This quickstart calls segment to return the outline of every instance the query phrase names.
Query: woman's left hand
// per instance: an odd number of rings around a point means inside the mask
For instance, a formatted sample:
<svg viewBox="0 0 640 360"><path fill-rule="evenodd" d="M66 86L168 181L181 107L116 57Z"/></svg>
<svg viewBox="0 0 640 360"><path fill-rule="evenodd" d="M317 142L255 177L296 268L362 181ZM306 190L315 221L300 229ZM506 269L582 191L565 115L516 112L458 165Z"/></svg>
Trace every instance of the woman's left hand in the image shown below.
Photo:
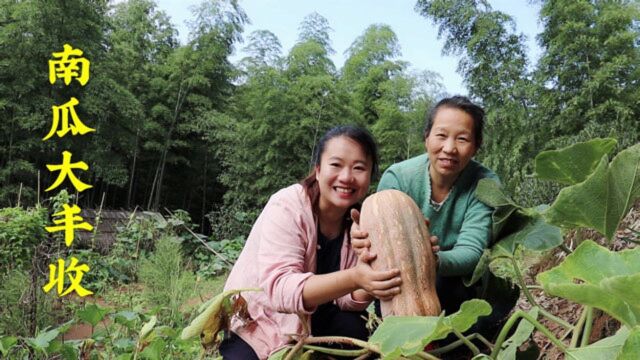
<svg viewBox="0 0 640 360"><path fill-rule="evenodd" d="M402 282L399 269L384 270L376 271L371 267L370 262L374 260L376 256L365 249L358 258L358 261L354 269L355 273L354 281L359 288L363 289L373 297L383 300L390 300L396 295L400 293L400 286Z"/></svg>
<svg viewBox="0 0 640 360"><path fill-rule="evenodd" d="M431 244L432 252L435 254L440 251L439 243L439 239L437 236L433 235L429 238ZM425 223L428 229L430 226L430 220L427 218L425 218Z"/></svg>

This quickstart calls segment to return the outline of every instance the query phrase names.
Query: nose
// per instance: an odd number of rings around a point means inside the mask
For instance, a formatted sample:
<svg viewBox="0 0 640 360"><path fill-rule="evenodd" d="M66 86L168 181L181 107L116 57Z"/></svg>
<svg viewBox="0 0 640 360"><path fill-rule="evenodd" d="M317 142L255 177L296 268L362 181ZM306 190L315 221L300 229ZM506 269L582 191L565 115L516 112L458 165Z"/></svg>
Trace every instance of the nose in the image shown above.
<svg viewBox="0 0 640 360"><path fill-rule="evenodd" d="M455 139L451 138L448 138L444 141L443 146L443 151L447 153L452 153L456 151L456 146Z"/></svg>
<svg viewBox="0 0 640 360"><path fill-rule="evenodd" d="M338 178L338 180L345 183L349 183L352 181L353 177L353 176L352 172L350 168L345 166L340 172Z"/></svg>

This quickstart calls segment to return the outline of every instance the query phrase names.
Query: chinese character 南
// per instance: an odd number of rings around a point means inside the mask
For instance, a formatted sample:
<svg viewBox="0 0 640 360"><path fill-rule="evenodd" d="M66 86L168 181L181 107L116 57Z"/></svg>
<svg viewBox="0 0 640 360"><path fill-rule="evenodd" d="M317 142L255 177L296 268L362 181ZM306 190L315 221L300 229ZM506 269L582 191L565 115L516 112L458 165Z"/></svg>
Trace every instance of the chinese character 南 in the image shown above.
<svg viewBox="0 0 640 360"><path fill-rule="evenodd" d="M57 78L63 79L65 85L69 85L72 79L75 78L83 86L89 81L89 75L90 61L83 57L83 51L79 49L73 49L71 45L67 44L64 44L62 52L52 53L53 58L59 58L59 60L49 60L49 80L51 84L54 84Z"/></svg>

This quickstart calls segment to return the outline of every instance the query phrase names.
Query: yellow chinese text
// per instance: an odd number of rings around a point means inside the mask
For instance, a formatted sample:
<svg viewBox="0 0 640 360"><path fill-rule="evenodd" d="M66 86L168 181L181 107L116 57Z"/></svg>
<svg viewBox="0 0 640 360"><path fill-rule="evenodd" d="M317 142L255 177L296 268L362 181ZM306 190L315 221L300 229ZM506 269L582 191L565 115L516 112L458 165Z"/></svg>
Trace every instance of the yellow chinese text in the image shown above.
<svg viewBox="0 0 640 360"><path fill-rule="evenodd" d="M49 80L51 84L54 84L57 78L63 79L65 85L69 85L72 79L75 78L83 86L88 82L89 78L90 61L83 57L83 51L79 49L73 49L71 45L67 44L64 44L62 52L52 53L52 57L59 59L57 60L49 60Z"/></svg>
<svg viewBox="0 0 640 360"><path fill-rule="evenodd" d="M65 296L74 291L81 297L93 294L93 292L86 289L81 285L81 281L84 274L90 270L89 266L86 264L82 264L78 265L78 259L74 257L71 257L70 266L65 269L65 261L62 259L58 259L57 266L53 264L49 265L50 272L49 281L42 289L47 293L52 290L56 285L58 296ZM64 276L66 272L70 282L69 287L64 291Z"/></svg>
<svg viewBox="0 0 640 360"><path fill-rule="evenodd" d="M72 171L73 169L88 170L88 166L85 162L81 161L72 164L71 161L72 153L68 151L63 151L63 163L58 165L52 165L48 164L46 165L49 171L60 171L56 180L49 188L45 189L45 191L50 191L56 188L68 177L71 182L79 193L94 186L88 185L77 178Z"/></svg>

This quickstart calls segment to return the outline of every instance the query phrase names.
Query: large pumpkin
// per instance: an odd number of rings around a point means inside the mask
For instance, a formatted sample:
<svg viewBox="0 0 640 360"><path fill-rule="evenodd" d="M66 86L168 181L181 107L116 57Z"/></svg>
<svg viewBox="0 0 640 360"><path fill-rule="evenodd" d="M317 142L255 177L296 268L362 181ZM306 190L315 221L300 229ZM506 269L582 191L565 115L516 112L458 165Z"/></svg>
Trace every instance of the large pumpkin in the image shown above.
<svg viewBox="0 0 640 360"><path fill-rule="evenodd" d="M378 256L371 264L374 270L400 269L402 281L401 293L389 301L381 301L382 316L394 315L401 316L417 315L422 316L432 316L440 314L440 304L435 288L436 263L429 239L429 233L422 213L412 199L403 192L395 190L384 190L368 197L364 202L361 210L360 225L361 229L368 232L371 243L371 251Z"/></svg>

